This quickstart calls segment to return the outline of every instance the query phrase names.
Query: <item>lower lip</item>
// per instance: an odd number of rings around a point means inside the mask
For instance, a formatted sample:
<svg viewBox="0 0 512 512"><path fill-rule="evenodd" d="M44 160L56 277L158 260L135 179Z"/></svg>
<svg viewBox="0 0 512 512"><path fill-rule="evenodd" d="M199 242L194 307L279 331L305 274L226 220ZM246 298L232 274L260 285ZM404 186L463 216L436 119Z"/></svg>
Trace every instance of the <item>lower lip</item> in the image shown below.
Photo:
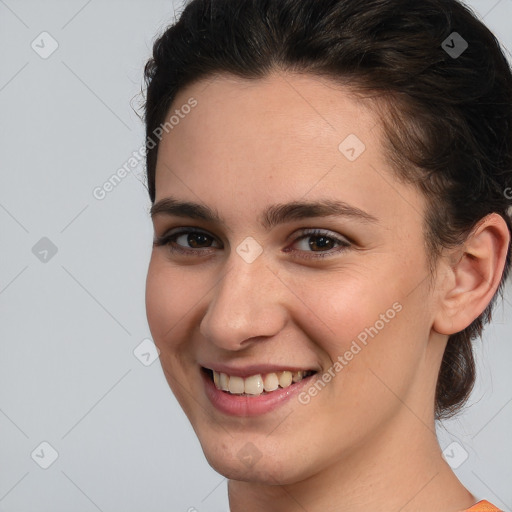
<svg viewBox="0 0 512 512"><path fill-rule="evenodd" d="M217 389L214 383L206 373L201 370L200 372L204 381L206 394L213 405L220 411L229 415L245 417L261 415L271 411L295 397L304 387L309 385L312 379L316 374L311 375L298 382L293 384L286 388L280 388L270 393L257 396L244 396L231 394L222 390Z"/></svg>

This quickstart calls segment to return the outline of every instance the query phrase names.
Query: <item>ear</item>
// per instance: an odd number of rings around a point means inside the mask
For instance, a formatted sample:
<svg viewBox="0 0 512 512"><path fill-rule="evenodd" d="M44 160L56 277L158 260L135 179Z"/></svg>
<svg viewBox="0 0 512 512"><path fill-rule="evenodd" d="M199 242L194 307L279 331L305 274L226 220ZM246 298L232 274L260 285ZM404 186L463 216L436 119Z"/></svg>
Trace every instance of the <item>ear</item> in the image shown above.
<svg viewBox="0 0 512 512"><path fill-rule="evenodd" d="M433 323L433 329L440 334L450 335L462 331L472 323L485 309L491 301L499 286L506 260L510 239L510 234L505 220L499 214L493 213L483 218L475 227L466 240L462 248L458 248L452 256L452 262L446 272L439 272L439 279L443 279L443 284L437 283L440 287L440 304Z"/></svg>

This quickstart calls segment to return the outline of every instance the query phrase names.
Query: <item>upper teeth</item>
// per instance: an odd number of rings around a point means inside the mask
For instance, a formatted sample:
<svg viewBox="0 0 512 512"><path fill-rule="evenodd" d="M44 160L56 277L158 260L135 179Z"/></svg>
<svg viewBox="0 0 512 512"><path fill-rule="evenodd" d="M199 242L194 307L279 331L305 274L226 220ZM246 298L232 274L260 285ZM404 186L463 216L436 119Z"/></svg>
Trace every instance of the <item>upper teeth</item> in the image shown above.
<svg viewBox="0 0 512 512"><path fill-rule="evenodd" d="M219 389L235 394L240 394L259 395L265 392L275 391L278 387L285 388L289 386L294 382L298 382L313 373L312 371L299 371L295 372L287 371L280 371L263 375L259 374L254 375L244 378L237 376L230 376L224 373L219 373L212 369L215 386Z"/></svg>

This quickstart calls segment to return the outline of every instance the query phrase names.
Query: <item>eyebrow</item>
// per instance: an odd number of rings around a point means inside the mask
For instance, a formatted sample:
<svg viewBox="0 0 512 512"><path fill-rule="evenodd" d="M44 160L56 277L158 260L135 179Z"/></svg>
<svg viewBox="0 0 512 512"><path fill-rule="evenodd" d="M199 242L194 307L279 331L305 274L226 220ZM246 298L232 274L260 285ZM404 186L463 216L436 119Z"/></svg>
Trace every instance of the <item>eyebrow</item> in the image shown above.
<svg viewBox="0 0 512 512"><path fill-rule="evenodd" d="M258 220L265 230L269 230L276 226L287 222L309 218L334 216L343 217L350 217L366 223L378 223L378 219L372 215L360 209L341 201L326 199L313 201L295 201L287 203L281 203L270 205L261 215ZM202 220L225 226L226 224L215 209L212 209L206 205L187 201L181 201L172 197L166 197L155 203L150 210L151 219L158 215L174 216Z"/></svg>

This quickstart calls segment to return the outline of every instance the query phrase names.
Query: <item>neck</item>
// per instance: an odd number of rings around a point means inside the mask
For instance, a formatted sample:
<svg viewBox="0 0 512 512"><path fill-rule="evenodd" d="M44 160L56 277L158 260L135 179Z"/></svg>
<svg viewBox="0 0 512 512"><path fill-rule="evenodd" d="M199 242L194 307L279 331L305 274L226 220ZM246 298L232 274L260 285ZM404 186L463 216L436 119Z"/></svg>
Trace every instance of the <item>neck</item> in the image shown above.
<svg viewBox="0 0 512 512"><path fill-rule="evenodd" d="M425 423L406 409L403 413L401 429L395 422L375 439L366 439L364 446L354 447L351 453L345 454L334 464L293 484L281 485L277 482L273 485L231 480L227 483L231 512L295 512L302 509L311 512L366 512L370 510L398 510L402 512L459 512L471 507L476 500L459 481L443 458L435 433L434 421Z"/></svg>

